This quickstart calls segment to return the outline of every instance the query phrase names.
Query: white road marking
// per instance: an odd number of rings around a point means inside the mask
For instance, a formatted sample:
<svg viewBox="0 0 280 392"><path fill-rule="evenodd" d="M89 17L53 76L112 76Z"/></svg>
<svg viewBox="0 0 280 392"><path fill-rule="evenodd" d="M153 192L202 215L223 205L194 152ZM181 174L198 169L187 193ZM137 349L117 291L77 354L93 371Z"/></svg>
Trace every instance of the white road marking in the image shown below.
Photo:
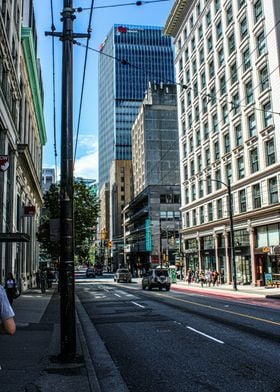
<svg viewBox="0 0 280 392"><path fill-rule="evenodd" d="M121 296L115 293L114 295L118 297L122 297Z"/></svg>
<svg viewBox="0 0 280 392"><path fill-rule="evenodd" d="M132 301L131 302L137 306L142 307L140 308L144 308L146 307L142 305Z"/></svg>
<svg viewBox="0 0 280 392"><path fill-rule="evenodd" d="M186 328L187 328L193 331L194 332L195 332L208 338L217 342L217 343L224 344L224 342L213 337L202 332L195 329L191 327L187 326Z"/></svg>

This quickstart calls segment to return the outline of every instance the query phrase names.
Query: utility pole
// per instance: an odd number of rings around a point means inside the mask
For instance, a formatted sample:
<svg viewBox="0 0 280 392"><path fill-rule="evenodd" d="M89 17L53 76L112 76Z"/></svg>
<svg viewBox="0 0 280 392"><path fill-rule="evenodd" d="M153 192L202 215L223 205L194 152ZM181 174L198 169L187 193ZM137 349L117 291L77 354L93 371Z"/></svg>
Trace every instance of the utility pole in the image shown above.
<svg viewBox="0 0 280 392"><path fill-rule="evenodd" d="M76 326L75 315L74 252L74 236L73 213L73 39L77 37L83 38L90 36L87 34L73 34L73 20L75 19L73 5L73 0L64 0L64 7L62 13L63 33L47 32L44 34L59 37L62 42L62 100L61 129L61 178L60 197L61 207L60 226L61 230L60 237L61 244L60 265L60 313L61 335L61 351L60 355L63 360L70 360L74 358L76 354Z"/></svg>

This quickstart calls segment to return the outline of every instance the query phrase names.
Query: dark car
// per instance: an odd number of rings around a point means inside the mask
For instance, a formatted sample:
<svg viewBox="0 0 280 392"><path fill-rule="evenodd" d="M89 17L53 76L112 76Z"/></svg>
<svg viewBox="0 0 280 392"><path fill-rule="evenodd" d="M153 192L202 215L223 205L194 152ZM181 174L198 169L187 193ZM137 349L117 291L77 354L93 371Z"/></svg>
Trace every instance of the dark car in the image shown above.
<svg viewBox="0 0 280 392"><path fill-rule="evenodd" d="M170 290L170 286L171 286L170 280L168 272L168 269L160 268L156 268L151 270L143 276L142 281L142 288L144 291L147 287L149 291L150 290L154 289L152 288L157 288L161 291L163 287L164 288L168 291Z"/></svg>
<svg viewBox="0 0 280 392"><path fill-rule="evenodd" d="M88 269L87 267L86 273L86 277L89 278L95 278L95 273L94 268L90 267Z"/></svg>
<svg viewBox="0 0 280 392"><path fill-rule="evenodd" d="M131 274L128 269L122 268L117 270L114 276L114 281L121 282L119 281L127 282L131 283Z"/></svg>

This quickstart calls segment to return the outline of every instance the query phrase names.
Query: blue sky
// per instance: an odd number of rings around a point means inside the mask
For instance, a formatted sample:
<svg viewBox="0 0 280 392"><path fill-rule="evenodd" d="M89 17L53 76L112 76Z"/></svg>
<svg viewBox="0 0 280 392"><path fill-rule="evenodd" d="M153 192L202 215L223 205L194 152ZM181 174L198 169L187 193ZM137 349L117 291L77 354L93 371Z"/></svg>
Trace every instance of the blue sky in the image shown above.
<svg viewBox="0 0 280 392"><path fill-rule="evenodd" d="M75 167L75 176L80 177L97 179L98 173L98 56L95 52L89 51L80 127ZM113 8L95 9L93 13L92 24L92 34L89 46L97 50L114 23L125 24L164 26L164 25L175 0L170 0L156 3L145 4L141 6L131 5ZM52 59L52 38L45 35L45 31L51 31L51 0L34 0L38 39L38 56L41 62L44 90L44 108L46 128L48 141L43 153L43 167L55 167L55 162L54 156L53 117ZM61 68L62 46L58 38L55 38L56 108L56 119L58 166L58 173L60 164L60 143L61 121L60 117L61 107ZM74 135L76 135L82 80L85 49L75 45L74 50ZM90 11L85 10L80 13L76 13L76 19L74 23L74 33L86 33L88 25ZM63 8L63 0L53 0L54 10L54 23L57 32L62 31L61 12ZM135 3L135 0L95 0L95 7L117 5L125 3ZM92 0L80 0L79 2L74 0L73 7L89 8ZM82 41L86 45L86 38Z"/></svg>

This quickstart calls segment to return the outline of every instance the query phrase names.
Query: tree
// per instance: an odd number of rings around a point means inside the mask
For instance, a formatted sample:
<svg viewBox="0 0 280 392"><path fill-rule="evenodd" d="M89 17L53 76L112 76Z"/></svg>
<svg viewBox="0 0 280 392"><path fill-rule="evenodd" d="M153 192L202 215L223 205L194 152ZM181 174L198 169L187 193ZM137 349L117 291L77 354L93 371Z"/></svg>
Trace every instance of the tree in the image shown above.
<svg viewBox="0 0 280 392"><path fill-rule="evenodd" d="M73 202L74 210L74 252L82 262L87 262L89 258L91 243L96 230L99 208L99 202L96 195L93 191L92 187L87 187L83 181L74 181L74 198ZM50 230L51 225L54 219L58 219L60 216L60 188L56 185L51 185L50 189L44 196L44 207L41 222L37 236L38 240L41 244L40 248L41 258L47 258L58 259L60 254L60 241L51 241Z"/></svg>

